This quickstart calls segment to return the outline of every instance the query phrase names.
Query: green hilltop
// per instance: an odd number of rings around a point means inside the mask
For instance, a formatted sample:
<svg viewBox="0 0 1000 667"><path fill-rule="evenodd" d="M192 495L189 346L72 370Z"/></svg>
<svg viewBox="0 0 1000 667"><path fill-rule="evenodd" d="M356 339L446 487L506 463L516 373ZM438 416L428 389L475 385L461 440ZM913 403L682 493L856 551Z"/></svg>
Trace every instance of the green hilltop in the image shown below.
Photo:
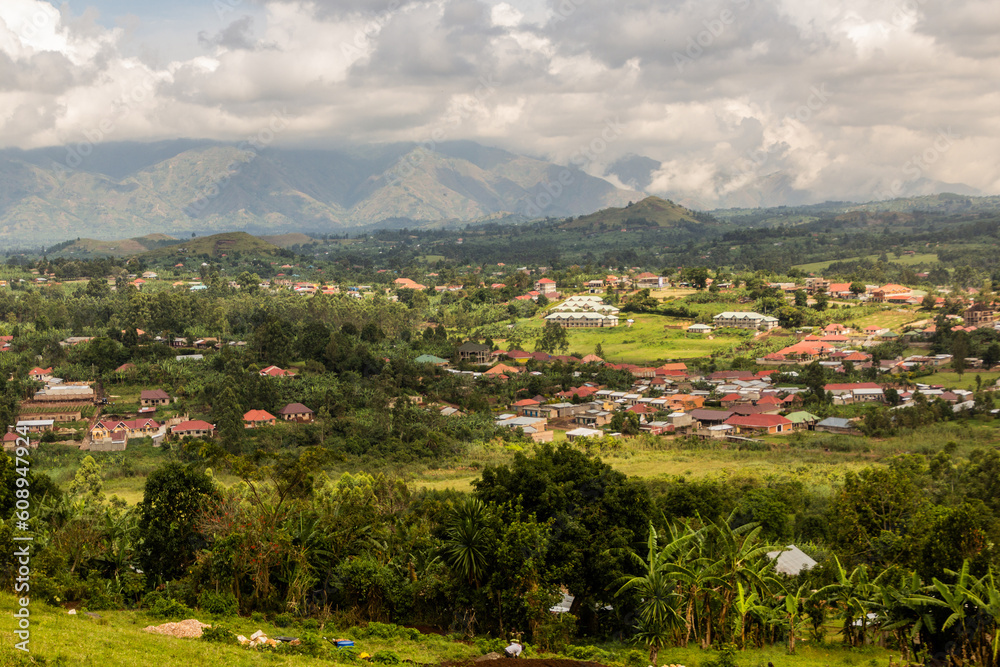
<svg viewBox="0 0 1000 667"><path fill-rule="evenodd" d="M622 208L607 208L588 215L578 217L561 225L563 229L626 229L660 227L665 228L687 227L693 225L701 226L705 224L705 217L671 201L654 196L650 196L636 203L632 203Z"/></svg>
<svg viewBox="0 0 1000 667"><path fill-rule="evenodd" d="M282 256L283 250L276 245L245 232L228 232L198 238L194 238L167 246L142 253L141 256L148 261L152 261L177 258L178 262L186 258L204 255L211 257L219 257L236 253L244 255L253 255L273 257Z"/></svg>

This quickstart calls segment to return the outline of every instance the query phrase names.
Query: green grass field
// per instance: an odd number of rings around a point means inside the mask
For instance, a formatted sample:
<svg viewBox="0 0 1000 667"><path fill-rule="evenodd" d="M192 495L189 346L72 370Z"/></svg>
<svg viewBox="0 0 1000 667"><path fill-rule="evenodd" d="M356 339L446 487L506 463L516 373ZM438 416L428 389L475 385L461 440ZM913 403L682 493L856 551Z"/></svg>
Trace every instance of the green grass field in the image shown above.
<svg viewBox="0 0 1000 667"><path fill-rule="evenodd" d="M804 264L794 265L794 267L809 273L824 272L832 263L868 260L874 262L878 261L879 255L875 254L863 256L841 259L829 260ZM913 255L903 255L897 259L894 255L889 255L889 262L906 266L938 263L937 253L917 253Z"/></svg>
<svg viewBox="0 0 1000 667"><path fill-rule="evenodd" d="M680 325L682 320L657 315L628 313L620 315L620 323L618 327L587 329L566 329L569 342L568 354L581 357L593 353L598 344L602 345L604 359L611 362L622 363L654 364L676 359L690 359L710 356L713 351L727 348L743 339L736 336L688 336L683 330L667 329L666 325ZM538 335L544 322L538 317L519 321L518 327L524 336ZM632 326L625 324L628 317L636 320Z"/></svg>

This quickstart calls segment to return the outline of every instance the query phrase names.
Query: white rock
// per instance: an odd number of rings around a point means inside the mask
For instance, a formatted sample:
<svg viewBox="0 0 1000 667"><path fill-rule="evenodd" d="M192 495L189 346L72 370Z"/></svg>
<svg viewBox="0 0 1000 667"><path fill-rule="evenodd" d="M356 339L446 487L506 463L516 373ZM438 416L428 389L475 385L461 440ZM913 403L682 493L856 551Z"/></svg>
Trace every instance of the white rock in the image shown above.
<svg viewBox="0 0 1000 667"><path fill-rule="evenodd" d="M249 639L253 640L257 639L259 637L264 636L265 633L261 630L259 629L249 637L251 638Z"/></svg>
<svg viewBox="0 0 1000 667"><path fill-rule="evenodd" d="M70 609L68 612L69 615L76 615L77 613L78 612L74 609Z"/></svg>

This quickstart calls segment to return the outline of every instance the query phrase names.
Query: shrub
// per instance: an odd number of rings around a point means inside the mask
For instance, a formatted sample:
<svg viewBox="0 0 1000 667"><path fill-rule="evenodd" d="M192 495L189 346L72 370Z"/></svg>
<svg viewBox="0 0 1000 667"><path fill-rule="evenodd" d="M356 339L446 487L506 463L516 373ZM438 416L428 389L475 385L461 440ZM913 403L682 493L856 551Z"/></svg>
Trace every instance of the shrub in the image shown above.
<svg viewBox="0 0 1000 667"><path fill-rule="evenodd" d="M212 642L226 644L237 644L236 636L230 631L222 626L210 626L203 629L201 640Z"/></svg>
<svg viewBox="0 0 1000 667"><path fill-rule="evenodd" d="M384 650L382 651L378 651L372 656L371 661L375 663L393 665L399 664L401 661L400 657L395 652L388 650Z"/></svg>
<svg viewBox="0 0 1000 667"><path fill-rule="evenodd" d="M155 617L165 619L179 619L190 618L194 615L191 609L182 603L172 598L160 597L153 604L149 610L149 614Z"/></svg>
<svg viewBox="0 0 1000 667"><path fill-rule="evenodd" d="M202 591L198 596L198 608L209 613L218 615L233 616L238 615L238 604L236 598L231 592L221 593L207 589Z"/></svg>
<svg viewBox="0 0 1000 667"><path fill-rule="evenodd" d="M275 616L273 623L276 627L283 628L289 627L293 623L291 615L286 613L282 613Z"/></svg>

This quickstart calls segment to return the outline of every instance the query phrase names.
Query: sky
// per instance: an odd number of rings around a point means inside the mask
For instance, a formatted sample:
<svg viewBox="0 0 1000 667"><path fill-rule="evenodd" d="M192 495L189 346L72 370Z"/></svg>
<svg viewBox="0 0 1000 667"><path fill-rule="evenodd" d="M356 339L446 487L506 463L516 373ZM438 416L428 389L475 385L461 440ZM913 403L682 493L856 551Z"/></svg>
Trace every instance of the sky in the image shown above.
<svg viewBox="0 0 1000 667"><path fill-rule="evenodd" d="M138 0L1 0L0 5L0 146L27 148L112 141L199 138L295 146L321 146L363 142L418 141L431 148L439 141L468 139L604 174L608 164L625 155L645 155L661 163L647 191L681 193L711 204L778 171L818 199L878 199L909 193L920 183L964 184L985 194L1000 194L1000 11L995 0L675 0L621 2L612 0L183 0L167 3Z"/></svg>

